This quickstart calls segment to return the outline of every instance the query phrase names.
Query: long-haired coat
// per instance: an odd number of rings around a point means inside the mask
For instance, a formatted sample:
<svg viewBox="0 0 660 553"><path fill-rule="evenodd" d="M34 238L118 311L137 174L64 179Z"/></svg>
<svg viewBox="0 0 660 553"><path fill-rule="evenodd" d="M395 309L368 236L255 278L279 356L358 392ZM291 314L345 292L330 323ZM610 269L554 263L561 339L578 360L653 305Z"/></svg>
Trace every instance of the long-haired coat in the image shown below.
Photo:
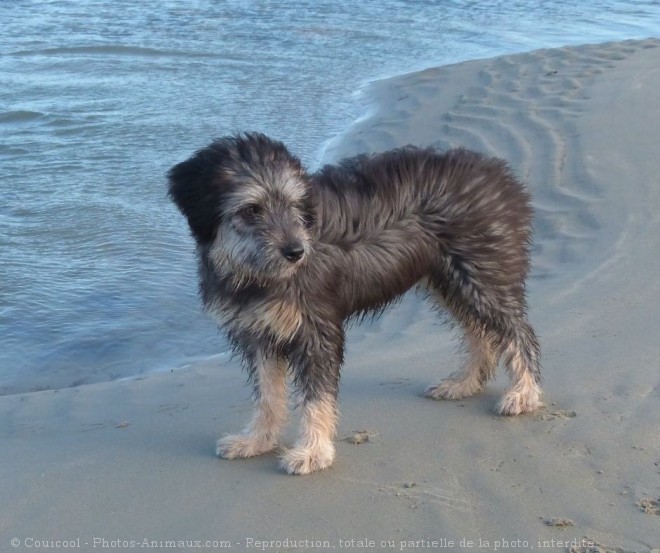
<svg viewBox="0 0 660 553"><path fill-rule="evenodd" d="M501 414L513 415L534 410L540 405L539 345L526 316L525 280L529 267L529 249L532 212L528 194L503 161L461 149L446 152L408 147L374 155L361 155L308 174L282 143L255 132L218 139L169 171L169 194L187 219L197 245L201 294L205 308L220 322L235 350L240 353L253 383L256 411L243 433L222 438L217 445L217 455L227 458L249 457L274 449L287 418L286 374L290 371L303 412L297 443L284 452L280 465L290 474L305 474L328 467L333 462L339 378L344 352L344 325L347 319L380 310L417 284L427 290L429 298L449 311L464 332L469 357L463 369L425 391L428 397L454 399L478 393L492 376L501 358L513 383L496 407Z"/></svg>

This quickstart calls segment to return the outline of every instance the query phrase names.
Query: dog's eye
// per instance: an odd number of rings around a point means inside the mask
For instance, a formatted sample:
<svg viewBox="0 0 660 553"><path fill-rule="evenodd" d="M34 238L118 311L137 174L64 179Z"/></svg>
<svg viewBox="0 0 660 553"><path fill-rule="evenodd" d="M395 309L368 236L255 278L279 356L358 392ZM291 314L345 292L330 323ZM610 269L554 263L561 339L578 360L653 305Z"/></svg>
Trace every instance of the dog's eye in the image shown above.
<svg viewBox="0 0 660 553"><path fill-rule="evenodd" d="M313 215L309 213L305 213L303 216L303 223L305 227L305 228L310 229L314 226L314 219Z"/></svg>
<svg viewBox="0 0 660 553"><path fill-rule="evenodd" d="M304 226L309 229L313 227L315 223L315 213L311 206L308 205L304 205L299 208L302 214L302 218Z"/></svg>
<svg viewBox="0 0 660 553"><path fill-rule="evenodd" d="M238 213L242 219L249 222L254 221L262 212L262 208L257 204L249 204L240 209Z"/></svg>

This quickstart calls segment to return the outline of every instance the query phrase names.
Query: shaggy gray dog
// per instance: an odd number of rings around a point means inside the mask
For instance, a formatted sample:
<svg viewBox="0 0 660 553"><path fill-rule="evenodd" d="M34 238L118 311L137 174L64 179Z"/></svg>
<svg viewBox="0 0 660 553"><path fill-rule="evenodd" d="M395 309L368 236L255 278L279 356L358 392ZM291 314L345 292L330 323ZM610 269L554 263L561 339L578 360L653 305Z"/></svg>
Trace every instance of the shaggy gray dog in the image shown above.
<svg viewBox="0 0 660 553"><path fill-rule="evenodd" d="M254 385L256 412L244 432L219 439L216 453L223 458L250 457L274 449L287 417L286 373L291 371L302 410L300 434L294 447L285 451L280 464L290 474L305 474L331 466L335 453L333 442L337 421L337 394L344 349L344 324L349 319L380 311L416 284L426 290L430 299L449 311L464 333L469 358L463 369L425 391L427 397L455 399L477 394L492 376L501 357L513 383L496 407L501 414L516 415L540 407L539 345L526 316L525 281L529 266L531 211L529 195L502 161L461 149L446 152L410 147L348 159L309 175L282 143L255 132L218 139L169 171L169 194L186 217L197 244L201 295L206 309L218 319L235 350L240 353Z"/></svg>

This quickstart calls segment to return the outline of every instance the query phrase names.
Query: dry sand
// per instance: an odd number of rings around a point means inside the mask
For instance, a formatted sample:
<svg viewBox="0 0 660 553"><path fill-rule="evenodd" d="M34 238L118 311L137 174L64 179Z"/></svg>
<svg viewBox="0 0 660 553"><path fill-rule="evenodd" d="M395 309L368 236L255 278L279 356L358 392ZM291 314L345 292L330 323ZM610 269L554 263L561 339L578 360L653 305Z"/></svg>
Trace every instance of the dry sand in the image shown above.
<svg viewBox="0 0 660 553"><path fill-rule="evenodd" d="M615 551L647 551L660 546L660 301L660 40L647 40L541 51L438 68L374 83L364 95L375 100L373 111L327 147L326 160L413 143L443 147L461 145L506 158L532 189L537 212L533 274L529 284L530 316L543 342L546 409L537 414L512 418L497 417L490 410L507 381L503 375L480 396L459 402L422 399L424 387L458 367L452 334L413 294L374 323L351 329L340 397L341 419L334 467L306 478L280 474L274 455L240 461L217 460L213 454L215 437L241 428L250 412L249 393L237 363L222 358L147 378L54 391L0 397L0 486L1 490L0 551L11 551L10 539L20 540L15 551L33 550L31 540L79 540L82 551L135 551L144 540L229 540L234 550L256 549L258 540L289 540L269 550L326 551L293 540L329 540L330 548L360 551L406 549L472 551L545 549L564 552L568 541L588 536ZM581 543L574 551L598 550ZM183 544L168 551L194 551Z"/></svg>

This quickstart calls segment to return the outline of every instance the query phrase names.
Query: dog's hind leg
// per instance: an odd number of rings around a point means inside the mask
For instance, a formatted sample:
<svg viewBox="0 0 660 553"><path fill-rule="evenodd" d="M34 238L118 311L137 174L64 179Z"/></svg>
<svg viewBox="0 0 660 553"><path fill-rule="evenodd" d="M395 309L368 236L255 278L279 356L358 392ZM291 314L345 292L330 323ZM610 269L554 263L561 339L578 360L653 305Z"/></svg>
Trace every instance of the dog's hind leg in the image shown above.
<svg viewBox="0 0 660 553"><path fill-rule="evenodd" d="M540 350L537 338L532 328L526 320L520 318L510 331L506 333L501 347L504 360L512 385L504 394L497 406L497 411L504 415L516 415L521 413L533 411L542 405L540 383L541 379L539 362Z"/></svg>
<svg viewBox="0 0 660 553"><path fill-rule="evenodd" d="M228 459L251 457L270 451L274 448L286 422L287 416L286 369L286 361L258 352L255 358L254 365L255 403L256 407L253 417L243 432L235 435L228 435L218 440L216 452L218 456Z"/></svg>
<svg viewBox="0 0 660 553"><path fill-rule="evenodd" d="M499 357L487 336L481 335L468 327L464 329L464 344L467 351L467 359L461 368L439 383L430 386L424 391L425 396L434 399L458 399L471 396L480 392L487 381L493 378Z"/></svg>
<svg viewBox="0 0 660 553"><path fill-rule="evenodd" d="M466 368L446 381L427 389L426 396L434 398L459 398L478 392L488 379L493 376L497 361L502 357L512 382L511 388L506 392L496 408L500 414L513 415L532 411L541 406L540 371L539 363L540 348L536 337L526 318L526 305L524 293L524 272L511 263L512 269L507 271L502 256L497 264L487 260L468 260L468 256L446 255L432 276L430 286L461 326L466 329L468 348L471 352Z"/></svg>

